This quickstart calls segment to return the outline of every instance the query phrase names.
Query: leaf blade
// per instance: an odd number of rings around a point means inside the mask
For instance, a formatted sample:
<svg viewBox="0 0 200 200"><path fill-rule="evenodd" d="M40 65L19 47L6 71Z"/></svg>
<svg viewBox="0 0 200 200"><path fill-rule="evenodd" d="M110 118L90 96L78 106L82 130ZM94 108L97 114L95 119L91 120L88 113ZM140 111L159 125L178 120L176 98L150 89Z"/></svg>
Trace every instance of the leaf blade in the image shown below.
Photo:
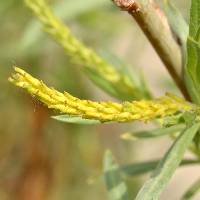
<svg viewBox="0 0 200 200"><path fill-rule="evenodd" d="M181 199L182 200L189 200L193 199L194 196L199 192L200 192L200 179L198 179L188 190L183 196Z"/></svg>
<svg viewBox="0 0 200 200"><path fill-rule="evenodd" d="M121 138L127 140L133 140L146 139L150 139L158 137L166 136L166 135L175 133L180 131L184 129L187 126L184 124L179 124L174 126L161 128L160 129L156 129L149 131L133 132L122 134Z"/></svg>
<svg viewBox="0 0 200 200"><path fill-rule="evenodd" d="M137 195L136 200L157 200L173 174L180 163L183 156L186 150L200 127L200 123L196 123L185 129L182 133L173 144L162 160L160 162L157 168L154 172L151 177L144 185Z"/></svg>
<svg viewBox="0 0 200 200"><path fill-rule="evenodd" d="M200 8L200 1L198 0L192 0L191 3L190 17L189 30L189 35L187 41L187 59L186 68L184 69L185 77L186 84L191 96L196 103L200 104L200 79L199 75L200 69L200 60L199 56L200 52L200 25L200 16L199 12Z"/></svg>
<svg viewBox="0 0 200 200"><path fill-rule="evenodd" d="M150 172L156 169L156 166L159 164L160 160L153 160L151 161L141 162L127 165L119 167L123 175L130 177L133 176L142 175ZM198 160L189 160L185 159L181 162L180 166L194 165L199 164L200 164L200 161Z"/></svg>
<svg viewBox="0 0 200 200"><path fill-rule="evenodd" d="M100 120L84 119L80 116L64 115L59 115L57 116L52 116L53 119L63 122L70 123L85 125L93 125L100 124L103 122L98 121Z"/></svg>
<svg viewBox="0 0 200 200"><path fill-rule="evenodd" d="M169 23L174 33L179 40L180 38L181 44L185 50L187 38L189 31L189 27L181 13L170 0L163 0L164 2L163 8L168 18Z"/></svg>
<svg viewBox="0 0 200 200"><path fill-rule="evenodd" d="M128 193L126 185L123 180L121 176L119 167L118 165L115 161L111 152L109 151L108 150L105 154L104 159L104 176L106 184L109 194L109 199L112 200L128 200Z"/></svg>

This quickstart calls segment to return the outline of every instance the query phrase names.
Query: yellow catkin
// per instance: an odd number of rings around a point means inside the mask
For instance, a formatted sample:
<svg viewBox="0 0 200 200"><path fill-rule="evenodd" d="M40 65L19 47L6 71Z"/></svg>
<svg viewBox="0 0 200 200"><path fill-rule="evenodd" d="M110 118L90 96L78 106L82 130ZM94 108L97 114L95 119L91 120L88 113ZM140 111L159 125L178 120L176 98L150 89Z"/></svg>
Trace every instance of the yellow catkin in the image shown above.
<svg viewBox="0 0 200 200"><path fill-rule="evenodd" d="M45 30L47 32L63 47L66 53L71 59L75 63L80 65L91 69L98 73L98 75L103 78L115 87L117 91L121 92L123 94L122 96L130 97L132 99L139 99L145 96L144 92L140 90L129 76L119 71L114 67L102 59L92 50L88 48L82 43L73 36L68 27L55 16L52 11L44 0L25 0L26 5L30 8L42 23Z"/></svg>
<svg viewBox="0 0 200 200"><path fill-rule="evenodd" d="M17 86L18 86L27 90L30 94L38 99L50 108L58 110L62 113L67 113L65 114L80 116L84 119L92 119L99 120L103 122L111 121L120 122L127 122L137 120L142 121L146 121L153 120L157 118L161 118L172 115L176 113L188 111L192 111L195 107L195 106L176 96L169 94L165 96L151 101L149 100L144 100L128 102L119 103L109 102L95 102L88 100L81 100L73 96L66 92L62 93L52 88L47 87L43 82L33 77L22 69L15 67L16 72L8 80Z"/></svg>

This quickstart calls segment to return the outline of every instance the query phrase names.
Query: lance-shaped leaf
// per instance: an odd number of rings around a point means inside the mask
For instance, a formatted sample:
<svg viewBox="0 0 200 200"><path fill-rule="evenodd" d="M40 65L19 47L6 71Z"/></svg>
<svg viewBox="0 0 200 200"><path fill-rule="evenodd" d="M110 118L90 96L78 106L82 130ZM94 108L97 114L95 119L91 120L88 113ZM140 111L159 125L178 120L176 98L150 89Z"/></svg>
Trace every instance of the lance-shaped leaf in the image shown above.
<svg viewBox="0 0 200 200"><path fill-rule="evenodd" d="M87 119L83 119L83 118L79 116L67 115L59 115L57 116L52 116L52 118L62 122L71 123L85 125L92 125L101 124L102 122L98 120Z"/></svg>
<svg viewBox="0 0 200 200"><path fill-rule="evenodd" d="M177 38L181 43L184 49L185 50L187 38L189 30L189 27L181 13L175 6L171 0L163 0L163 8L166 14L170 25L173 32Z"/></svg>
<svg viewBox="0 0 200 200"><path fill-rule="evenodd" d="M200 179L198 179L188 190L183 196L181 199L182 200L192 200L196 194L200 192Z"/></svg>
<svg viewBox="0 0 200 200"><path fill-rule="evenodd" d="M105 154L104 161L104 176L108 192L109 192L109 199L112 200L128 200L128 194L127 187L121 176L120 169L118 165L114 159L112 153L109 151L108 150Z"/></svg>
<svg viewBox="0 0 200 200"><path fill-rule="evenodd" d="M160 128L149 131L134 132L130 132L122 134L121 138L125 140L133 140L144 139L148 139L164 136L171 134L173 134L181 131L187 126L184 124L179 124L177 125L176 125L169 127Z"/></svg>
<svg viewBox="0 0 200 200"><path fill-rule="evenodd" d="M189 32L189 36L187 42L187 63L185 71L186 82L189 90L193 99L196 103L200 104L200 61L199 57L200 53L200 45L199 41L200 37L200 0L192 0L191 4L190 17Z"/></svg>
<svg viewBox="0 0 200 200"><path fill-rule="evenodd" d="M141 162L127 165L123 166L120 167L121 171L125 176L130 177L138 175L142 175L144 174L152 171L155 170L160 161L161 160L153 160L151 161ZM180 166L185 166L196 165L200 164L200 161L198 160L194 160L186 159L181 162Z"/></svg>
<svg viewBox="0 0 200 200"><path fill-rule="evenodd" d="M151 177L144 185L137 195L136 200L158 200L160 195L168 183L170 179L179 165L183 157L185 152L191 143L196 133L199 129L200 127L200 123L196 123L187 127L176 140L160 162L158 166L154 172Z"/></svg>

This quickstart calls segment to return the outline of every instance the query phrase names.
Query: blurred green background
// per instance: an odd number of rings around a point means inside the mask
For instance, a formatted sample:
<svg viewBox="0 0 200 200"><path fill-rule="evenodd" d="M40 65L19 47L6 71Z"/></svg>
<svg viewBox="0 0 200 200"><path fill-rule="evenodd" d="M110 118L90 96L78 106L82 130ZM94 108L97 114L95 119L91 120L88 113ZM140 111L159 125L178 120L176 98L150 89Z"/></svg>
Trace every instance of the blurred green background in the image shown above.
<svg viewBox="0 0 200 200"><path fill-rule="evenodd" d="M0 0L0 19L1 23L0 30L0 124L0 200L60 200L64 199L77 200L104 200L108 199L104 183L101 177L102 171L102 158L106 149L111 149L120 164L131 163L135 161L148 160L161 157L171 143L166 138L141 142L129 142L120 140L120 134L129 130L138 130L147 125L137 123L90 126L83 126L59 123L49 117L57 113L48 110L24 92L10 84L7 80L12 71L12 66L16 64L60 91L66 90L78 97L96 100L108 100L113 99L95 86L83 73L80 67L71 64L61 48L45 33L41 29L40 25L21 0ZM132 73L143 71L151 90L155 96L161 95L168 91L176 92L176 89L158 57L136 23L126 14L120 11L108 0L51 0L49 2L57 15L67 23L74 34L86 44L104 55L115 55L128 65ZM178 194L183 192L192 181L196 173L200 173L198 168L179 170L176 176L162 196L163 200L173 200L178 199ZM136 177L127 179L130 194L132 198L140 186L141 182L145 177ZM174 0L175 4L179 7L187 21L190 1ZM195 171L194 175L186 176L186 170ZM172 193L175 184L177 193Z"/></svg>

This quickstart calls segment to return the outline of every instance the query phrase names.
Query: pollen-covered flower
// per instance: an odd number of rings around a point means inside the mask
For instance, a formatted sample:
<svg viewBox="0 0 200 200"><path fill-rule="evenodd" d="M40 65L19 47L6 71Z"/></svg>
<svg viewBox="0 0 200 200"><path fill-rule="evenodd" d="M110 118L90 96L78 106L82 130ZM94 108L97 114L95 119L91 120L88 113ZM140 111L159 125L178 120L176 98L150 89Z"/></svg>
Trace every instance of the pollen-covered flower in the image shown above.
<svg viewBox="0 0 200 200"><path fill-rule="evenodd" d="M43 82L33 77L21 69L16 67L15 69L16 73L12 75L12 77L8 80L16 85L27 90L31 95L35 97L46 105L50 108L55 109L63 113L71 115L81 116L82 118L99 120L103 122L111 121L122 122L126 122L135 120L146 121L153 120L157 118L162 118L180 112L190 111L194 109L193 105L178 97L170 94L151 101L147 100L136 101L119 103L109 102L96 102L88 100L82 100L73 96L66 92L62 93L52 88L47 87Z"/></svg>

